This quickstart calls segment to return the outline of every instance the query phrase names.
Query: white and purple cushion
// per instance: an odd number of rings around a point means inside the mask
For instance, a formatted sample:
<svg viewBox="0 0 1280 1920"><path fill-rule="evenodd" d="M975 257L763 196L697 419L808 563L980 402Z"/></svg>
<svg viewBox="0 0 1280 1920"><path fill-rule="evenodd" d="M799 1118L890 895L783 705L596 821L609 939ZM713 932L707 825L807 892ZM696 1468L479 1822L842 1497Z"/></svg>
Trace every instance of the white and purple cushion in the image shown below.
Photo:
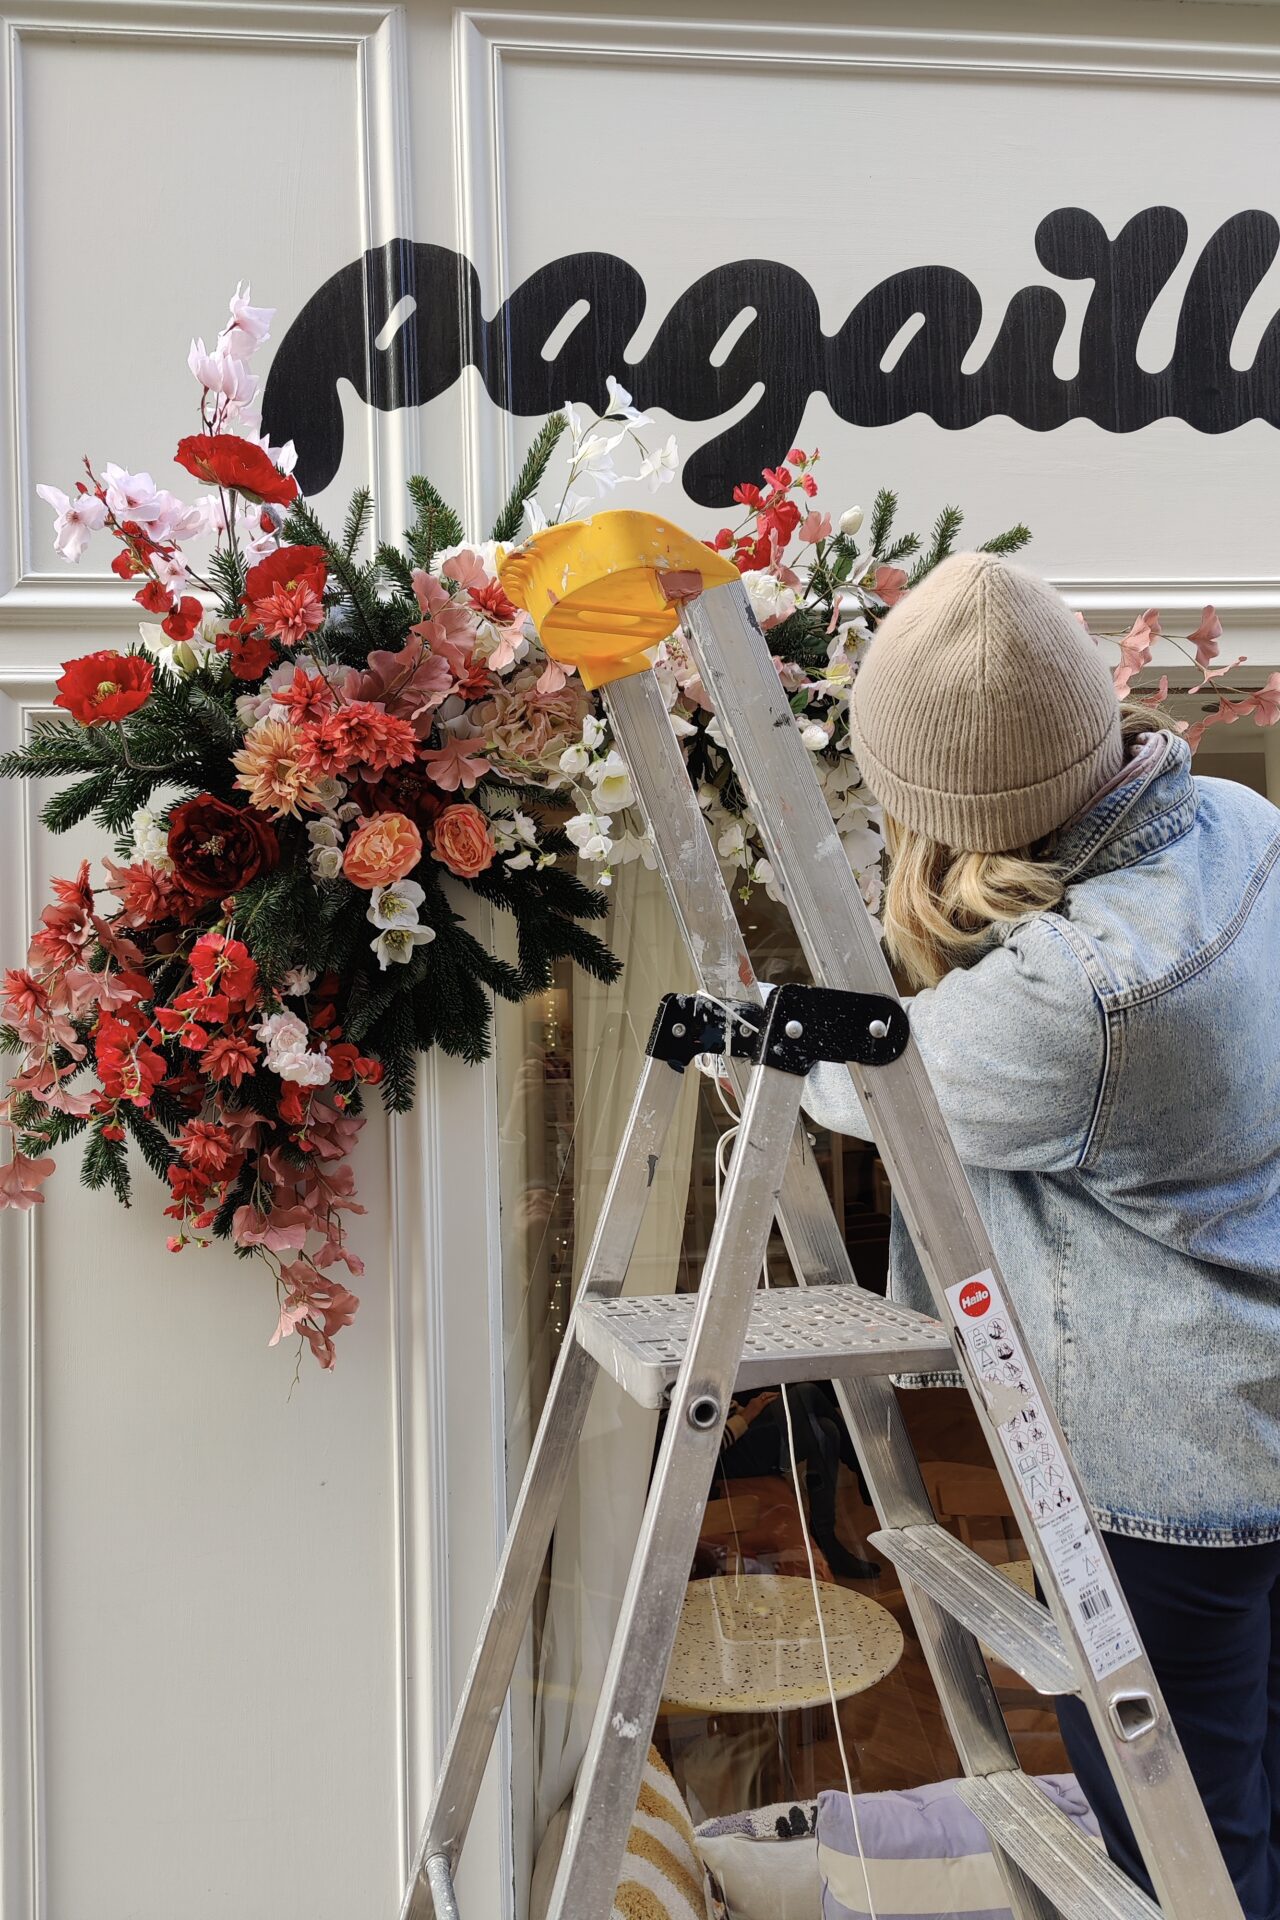
<svg viewBox="0 0 1280 1920"><path fill-rule="evenodd" d="M907 1790L856 1796L857 1832L848 1796L842 1792L824 1792L818 1799L818 1861L823 1883L821 1920L914 1920L1012 1920L986 1831L957 1795L952 1781ZM1037 1782L1048 1797L1096 1841L1100 1830L1073 1775L1043 1776Z"/></svg>

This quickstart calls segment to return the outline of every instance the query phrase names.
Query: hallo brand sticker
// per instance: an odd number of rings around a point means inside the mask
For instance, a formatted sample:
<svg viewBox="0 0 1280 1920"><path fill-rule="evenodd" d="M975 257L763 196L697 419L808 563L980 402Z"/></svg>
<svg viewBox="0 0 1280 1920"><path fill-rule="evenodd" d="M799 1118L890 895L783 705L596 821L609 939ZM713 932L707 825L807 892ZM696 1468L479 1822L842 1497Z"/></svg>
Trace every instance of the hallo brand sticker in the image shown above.
<svg viewBox="0 0 1280 1920"><path fill-rule="evenodd" d="M972 1280L964 1285L959 1291L957 1304L966 1315L975 1318L985 1315L989 1308L991 1297L989 1288L980 1280Z"/></svg>

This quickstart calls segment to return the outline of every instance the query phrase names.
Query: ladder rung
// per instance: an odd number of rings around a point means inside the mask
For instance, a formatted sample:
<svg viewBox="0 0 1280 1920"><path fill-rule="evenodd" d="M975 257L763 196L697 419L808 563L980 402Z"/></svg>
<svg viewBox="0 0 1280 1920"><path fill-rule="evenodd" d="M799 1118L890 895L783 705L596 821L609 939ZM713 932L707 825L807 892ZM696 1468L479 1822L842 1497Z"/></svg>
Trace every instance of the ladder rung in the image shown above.
<svg viewBox="0 0 1280 1920"><path fill-rule="evenodd" d="M899 1572L922 1588L954 1618L980 1638L984 1647L1046 1696L1078 1693L1079 1681L1060 1635L1046 1608L938 1524L881 1530L869 1536L871 1544L895 1565Z"/></svg>
<svg viewBox="0 0 1280 1920"><path fill-rule="evenodd" d="M1065 1920L1161 1920L1160 1909L1111 1862L1100 1845L1079 1829L1046 1795L1033 1779L1017 1770L958 1781L957 1793L999 1845L1056 1906Z"/></svg>
<svg viewBox="0 0 1280 1920"><path fill-rule="evenodd" d="M781 1383L922 1370L934 1372L954 1363L950 1337L938 1321L856 1287L833 1285L807 1288L788 1287L758 1292L753 1300L750 1326L737 1378L739 1388L758 1388ZM687 1347L698 1302L697 1293L583 1299L575 1311L575 1331L580 1343L626 1392L643 1406L658 1407L675 1381Z"/></svg>

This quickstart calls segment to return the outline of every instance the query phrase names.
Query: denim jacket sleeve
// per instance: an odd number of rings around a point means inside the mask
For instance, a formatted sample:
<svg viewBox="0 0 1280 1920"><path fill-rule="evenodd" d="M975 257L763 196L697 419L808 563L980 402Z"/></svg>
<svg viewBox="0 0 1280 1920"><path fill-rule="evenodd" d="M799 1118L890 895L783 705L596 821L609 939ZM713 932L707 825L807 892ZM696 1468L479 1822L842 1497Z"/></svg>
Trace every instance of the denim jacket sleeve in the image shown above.
<svg viewBox="0 0 1280 1920"><path fill-rule="evenodd" d="M972 968L955 970L909 1003L910 1023L961 1160L970 1167L1059 1173L1076 1167L1084 1156L1097 1109L1106 1063L1107 1039L1105 1017L1084 969L1052 915L1042 913L1019 923ZM819 1125L867 1139L872 1136L846 1068L820 1064L805 1081L804 1109Z"/></svg>

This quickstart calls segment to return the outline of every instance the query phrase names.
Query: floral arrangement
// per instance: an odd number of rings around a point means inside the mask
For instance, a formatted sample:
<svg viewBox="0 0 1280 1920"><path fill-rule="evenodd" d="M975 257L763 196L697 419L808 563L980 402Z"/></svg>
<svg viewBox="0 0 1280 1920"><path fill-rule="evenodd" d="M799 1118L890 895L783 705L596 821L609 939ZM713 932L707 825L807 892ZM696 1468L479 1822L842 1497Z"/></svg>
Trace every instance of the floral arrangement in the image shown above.
<svg viewBox="0 0 1280 1920"><path fill-rule="evenodd" d="M416 1054L436 1046L473 1061L488 1050L491 993L515 1000L544 989L562 956L609 980L618 964L589 924L606 906L574 873L557 763L593 716L582 683L546 658L495 577L497 542L513 539L566 423L557 417L543 429L489 543L465 543L458 519L424 478L409 482L415 519L402 548L383 543L365 556L371 500L357 494L340 538L331 538L297 493L293 449L268 446L253 421L254 358L272 318L238 291L216 345L193 342L189 363L200 388L199 432L179 440L175 461L203 490L190 505L141 472L89 466L74 490L39 489L55 511L55 546L71 562L102 537L151 622L129 652L97 651L65 665L54 702L63 711L0 761L0 774L63 779L41 816L56 833L90 818L116 840L98 887L87 863L56 886L22 966L5 975L3 1044L19 1057L0 1113L15 1148L0 1174L0 1205L37 1202L60 1143L85 1133L82 1179L130 1199L129 1141L168 1186L173 1250L222 1236L270 1268L280 1303L273 1341L297 1334L326 1368L359 1302L347 1283L362 1270L345 1225L360 1208L350 1159L369 1086L396 1112L412 1105ZM514 916L517 959L504 961L466 929L459 895L468 892ZM578 479L603 469L582 431L562 505L575 509ZM631 432L620 419L611 448Z"/></svg>
<svg viewBox="0 0 1280 1920"><path fill-rule="evenodd" d="M84 860L43 911L24 966L6 972L0 1045L19 1058L0 1111L13 1151L0 1172L0 1207L37 1204L62 1142L87 1134L81 1178L130 1201L129 1142L168 1186L173 1251L221 1237L271 1271L279 1309L271 1344L296 1335L326 1369L360 1302L346 1282L362 1272L345 1221L361 1209L350 1162L371 1085L393 1113L412 1105L416 1055L435 1047L474 1061L489 1049L490 993L517 1000L543 989L563 957L610 981L619 965L594 932L617 863L654 857L624 759L597 704L573 674L547 658L497 578L502 548L553 521L585 515L619 483L618 449L638 451L637 478L657 491L679 468L675 440L650 447L628 393L610 377L605 412L587 419L570 406L543 426L488 541L473 541L428 479L408 482L414 520L402 545L368 544L371 498L359 492L336 539L298 495L292 446L270 447L255 421L253 360L273 317L238 290L215 346L191 345L201 430L178 441L176 464L204 490L190 505L141 472L89 465L71 493L45 486L59 553L74 563L101 534L149 620L129 652L97 651L65 665L54 702L64 712L0 760L0 775L61 779L41 818L57 833L90 819L115 840L99 887ZM850 749L847 700L860 655L886 611L955 547L963 516L946 507L928 540L895 532L896 496L877 495L862 550L858 507L833 518L816 504L818 454L792 449L784 464L734 491L743 516L708 542L736 559L867 901L876 908L884 843ZM723 863L744 897L773 878L705 692L678 635L659 650L656 670ZM514 917L517 959L500 959L464 925L466 892ZM1190 732L1251 712L1260 725L1280 718L1280 674L1258 693L1219 702ZM1149 664L1160 621L1148 612L1119 643L1118 694ZM1213 691L1221 630L1211 607L1184 646ZM535 498L565 433L568 475L550 516ZM986 545L1014 553L1030 536L1018 525Z"/></svg>

